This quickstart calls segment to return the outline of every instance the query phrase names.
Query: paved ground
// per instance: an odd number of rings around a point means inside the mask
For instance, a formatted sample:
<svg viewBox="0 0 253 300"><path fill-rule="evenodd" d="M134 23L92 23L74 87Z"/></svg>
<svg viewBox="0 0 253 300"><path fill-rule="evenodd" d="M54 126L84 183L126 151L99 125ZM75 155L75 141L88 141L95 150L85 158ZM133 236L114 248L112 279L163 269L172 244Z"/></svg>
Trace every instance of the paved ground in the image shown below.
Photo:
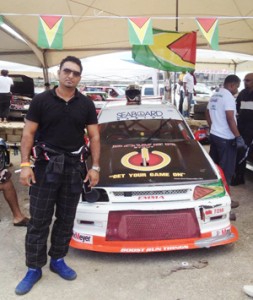
<svg viewBox="0 0 253 300"><path fill-rule="evenodd" d="M0 300L24 299L33 300L53 299L94 300L140 300L146 299L176 300L243 300L249 299L242 291L242 285L247 284L253 284L253 201L252 197L253 185L253 173L248 172L246 185L232 188L232 195L234 199L240 201L240 207L236 209L237 221L233 223L238 227L240 237L239 241L232 245L200 250L145 254L106 254L70 249L66 261L78 272L78 278L72 282L65 281L49 270L48 265L43 268L43 277L30 293L24 296L16 296L14 292L15 287L26 272L24 261L24 246L25 228L19 228L12 225L11 213L1 194L0 203L0 238L1 242L0 261ZM29 207L27 189L20 186L18 182L18 175L13 174L13 179L18 192L21 207L27 214ZM18 167L19 157L12 155L11 159L14 164L13 169ZM176 270L184 265L186 269Z"/></svg>

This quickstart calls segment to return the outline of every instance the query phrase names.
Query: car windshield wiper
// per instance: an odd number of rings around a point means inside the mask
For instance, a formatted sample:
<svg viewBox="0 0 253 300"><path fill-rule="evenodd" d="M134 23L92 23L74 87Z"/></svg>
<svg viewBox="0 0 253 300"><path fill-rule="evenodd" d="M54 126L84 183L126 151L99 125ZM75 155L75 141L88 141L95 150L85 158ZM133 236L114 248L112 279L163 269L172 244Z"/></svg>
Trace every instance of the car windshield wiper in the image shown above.
<svg viewBox="0 0 253 300"><path fill-rule="evenodd" d="M144 142L146 143L150 142L151 139L157 136L157 135L164 126L165 125L170 121L171 121L171 117L170 119L165 120L167 121L162 122L162 123L156 131Z"/></svg>

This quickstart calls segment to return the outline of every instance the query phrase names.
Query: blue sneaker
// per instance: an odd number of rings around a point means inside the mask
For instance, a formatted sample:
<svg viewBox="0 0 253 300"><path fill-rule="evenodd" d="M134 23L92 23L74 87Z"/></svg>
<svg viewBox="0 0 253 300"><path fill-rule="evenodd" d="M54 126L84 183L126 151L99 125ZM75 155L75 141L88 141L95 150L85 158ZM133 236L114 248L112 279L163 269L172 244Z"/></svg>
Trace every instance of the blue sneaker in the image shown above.
<svg viewBox="0 0 253 300"><path fill-rule="evenodd" d="M18 295L23 295L29 292L32 288L35 283L42 277L42 273L41 268L31 269L33 268L28 268L28 270L25 277L22 280L17 286L15 290L15 293Z"/></svg>
<svg viewBox="0 0 253 300"><path fill-rule="evenodd" d="M50 269L51 271L56 273L61 277L66 280L74 280L77 276L76 272L72 269L66 265L63 258L57 259L55 259L51 258L50 267Z"/></svg>

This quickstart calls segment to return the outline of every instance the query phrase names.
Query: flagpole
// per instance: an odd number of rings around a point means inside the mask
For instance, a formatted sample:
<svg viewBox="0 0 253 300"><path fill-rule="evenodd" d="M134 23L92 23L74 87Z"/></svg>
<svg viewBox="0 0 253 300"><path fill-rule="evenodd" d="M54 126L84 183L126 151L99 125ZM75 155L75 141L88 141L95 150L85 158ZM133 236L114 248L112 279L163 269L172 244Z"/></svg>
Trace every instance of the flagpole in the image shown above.
<svg viewBox="0 0 253 300"><path fill-rule="evenodd" d="M176 28L175 28L178 33L178 0L176 0Z"/></svg>
<svg viewBox="0 0 253 300"><path fill-rule="evenodd" d="M173 95L173 103L176 107L176 98L175 100L176 96L176 72L174 72L174 80ZM178 1L180 0L176 0L176 9L175 28L176 32L178 32L178 9L179 11L178 6Z"/></svg>

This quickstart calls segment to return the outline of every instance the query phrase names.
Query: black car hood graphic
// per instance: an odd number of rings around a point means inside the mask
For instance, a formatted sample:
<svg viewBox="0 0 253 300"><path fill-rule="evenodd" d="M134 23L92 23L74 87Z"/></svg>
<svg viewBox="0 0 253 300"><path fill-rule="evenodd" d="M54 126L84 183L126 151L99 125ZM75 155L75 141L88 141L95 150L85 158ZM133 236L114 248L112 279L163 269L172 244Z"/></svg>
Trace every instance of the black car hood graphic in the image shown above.
<svg viewBox="0 0 253 300"><path fill-rule="evenodd" d="M162 185L175 183L184 183L201 180L215 180L217 177L213 169L198 144L195 140L172 143L130 144L111 144L113 145L102 144L101 149L101 168L99 186L104 186L108 187L113 186L134 185L136 186L145 184L156 185Z"/></svg>

